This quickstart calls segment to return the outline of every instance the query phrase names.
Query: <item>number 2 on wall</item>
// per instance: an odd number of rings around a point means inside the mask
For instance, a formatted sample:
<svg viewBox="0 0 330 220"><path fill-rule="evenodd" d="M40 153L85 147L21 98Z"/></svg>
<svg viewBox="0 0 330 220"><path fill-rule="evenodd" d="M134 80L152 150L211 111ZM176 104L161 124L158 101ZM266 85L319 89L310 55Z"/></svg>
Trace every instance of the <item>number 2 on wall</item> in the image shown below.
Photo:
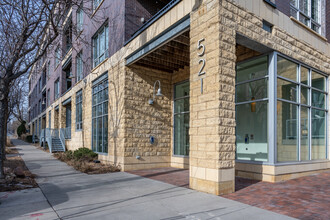
<svg viewBox="0 0 330 220"><path fill-rule="evenodd" d="M197 47L198 50L203 50L199 53L198 51L197 54L199 57L203 57L205 53L205 45L202 44L203 41L205 41L204 37L202 40L201 38L198 42ZM205 66L206 62L204 58L200 58L199 60L199 64L203 63L202 64L202 65L198 73L198 76L203 75L207 72L203 71Z"/></svg>

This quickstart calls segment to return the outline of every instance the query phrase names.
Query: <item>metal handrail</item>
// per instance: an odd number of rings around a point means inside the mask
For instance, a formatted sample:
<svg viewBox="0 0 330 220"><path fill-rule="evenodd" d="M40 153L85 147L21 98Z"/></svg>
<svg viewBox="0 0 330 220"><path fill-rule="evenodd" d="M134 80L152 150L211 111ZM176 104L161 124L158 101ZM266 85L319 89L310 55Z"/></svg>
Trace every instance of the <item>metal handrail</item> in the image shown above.
<svg viewBox="0 0 330 220"><path fill-rule="evenodd" d="M65 135L64 137L65 133L65 132L63 128L61 128L59 133L59 137L63 147L63 148L65 152Z"/></svg>

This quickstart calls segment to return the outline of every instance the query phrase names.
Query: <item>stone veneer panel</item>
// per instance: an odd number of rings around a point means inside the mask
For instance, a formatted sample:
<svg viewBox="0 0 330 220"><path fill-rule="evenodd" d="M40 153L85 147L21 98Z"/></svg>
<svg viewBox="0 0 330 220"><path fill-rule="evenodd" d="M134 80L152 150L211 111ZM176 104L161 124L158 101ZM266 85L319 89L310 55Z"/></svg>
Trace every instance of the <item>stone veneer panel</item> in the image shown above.
<svg viewBox="0 0 330 220"><path fill-rule="evenodd" d="M235 36L233 30L222 30L220 15L222 11L219 0L206 0L200 5L197 10L191 13L191 29L190 34L191 38L190 55L191 64L190 85L191 98L190 115L190 185L191 188L219 195L220 194L229 193L234 191L235 140L235 103L234 99L235 89L235 63L236 59L235 52ZM198 71L200 67L197 46L198 40L205 38L204 44L206 48L204 57L206 61L205 69L206 74L202 76L198 76ZM203 91L201 94L201 77L203 80Z"/></svg>

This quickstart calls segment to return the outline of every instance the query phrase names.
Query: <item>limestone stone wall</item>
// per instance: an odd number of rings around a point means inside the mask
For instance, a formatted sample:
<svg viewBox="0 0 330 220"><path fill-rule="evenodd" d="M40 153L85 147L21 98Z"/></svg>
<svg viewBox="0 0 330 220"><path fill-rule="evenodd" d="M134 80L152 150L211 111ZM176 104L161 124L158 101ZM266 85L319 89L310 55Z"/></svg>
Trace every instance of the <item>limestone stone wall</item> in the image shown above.
<svg viewBox="0 0 330 220"><path fill-rule="evenodd" d="M125 101L125 150L124 154L125 158L124 170L149 168L154 167L164 167L169 166L171 151L171 121L172 116L171 111L172 90L171 79L171 74L164 72L134 65L134 66L126 68ZM153 95L154 84L157 79L161 82L162 97L156 97L153 105L149 105L148 101ZM150 137L153 136L155 140L154 144L150 144ZM156 91L157 93L158 85L156 87ZM139 155L140 159L136 158Z"/></svg>
<svg viewBox="0 0 330 220"><path fill-rule="evenodd" d="M235 38L234 31L228 28L223 27L220 15L223 11L219 0L206 0L199 6L197 10L191 13L191 29L190 34L191 38L190 55L191 64L190 85L190 148L190 187L199 190L215 194L229 193L234 191L235 140L235 102L234 98L235 90ZM206 74L202 76L198 76L198 72L200 68L197 44L200 39L205 39L204 43L206 48L204 57L206 61L205 69ZM201 79L203 79L203 92L201 92Z"/></svg>

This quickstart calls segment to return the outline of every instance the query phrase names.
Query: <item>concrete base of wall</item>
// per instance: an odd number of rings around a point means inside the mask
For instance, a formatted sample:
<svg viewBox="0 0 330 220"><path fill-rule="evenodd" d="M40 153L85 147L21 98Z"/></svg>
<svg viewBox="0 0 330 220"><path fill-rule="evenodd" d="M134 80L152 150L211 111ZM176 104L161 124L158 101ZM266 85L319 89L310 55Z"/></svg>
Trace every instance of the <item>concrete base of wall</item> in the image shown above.
<svg viewBox="0 0 330 220"><path fill-rule="evenodd" d="M292 179L310 175L330 170L330 161L323 161L321 162L316 162L299 164L271 166L267 165L261 165L244 163L240 163L236 162L235 176L239 177L269 182L278 182Z"/></svg>
<svg viewBox="0 0 330 220"><path fill-rule="evenodd" d="M190 188L203 192L209 193L217 195L222 195L231 193L235 191L235 182L234 180L221 182L216 182L208 180L191 177L189 179Z"/></svg>

